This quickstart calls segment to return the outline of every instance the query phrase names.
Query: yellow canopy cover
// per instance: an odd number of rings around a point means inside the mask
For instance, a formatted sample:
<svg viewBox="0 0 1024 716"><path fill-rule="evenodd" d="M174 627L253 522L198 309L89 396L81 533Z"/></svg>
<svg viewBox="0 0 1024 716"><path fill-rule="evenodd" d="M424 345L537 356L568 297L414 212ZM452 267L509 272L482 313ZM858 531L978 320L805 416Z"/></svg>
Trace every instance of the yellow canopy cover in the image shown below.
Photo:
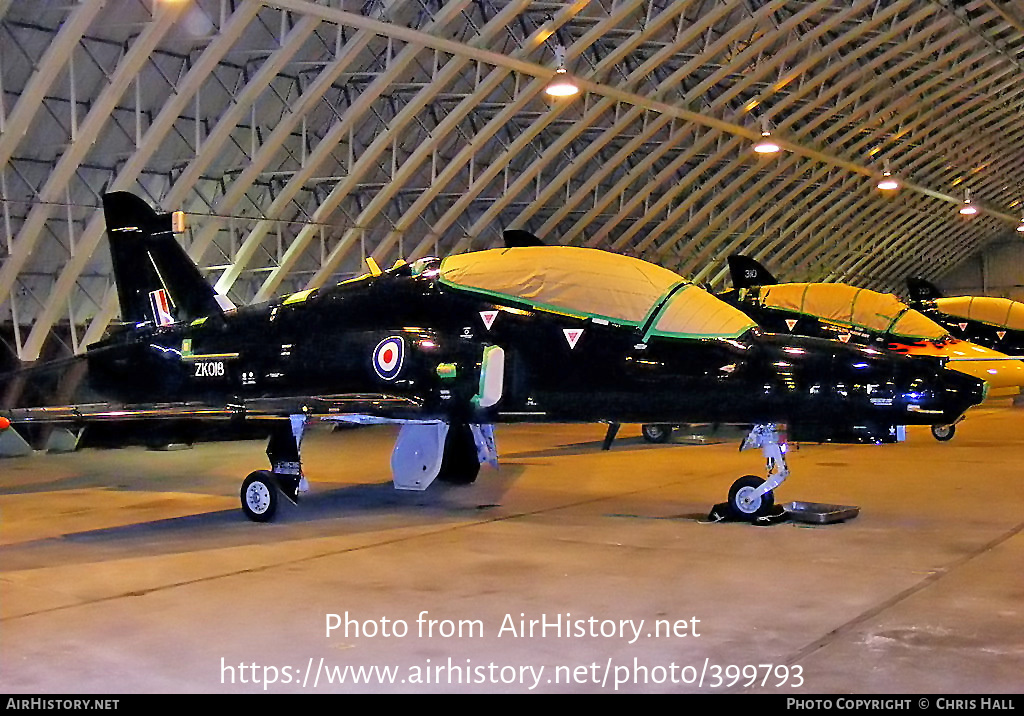
<svg viewBox="0 0 1024 716"><path fill-rule="evenodd" d="M994 326L1006 328L1013 330L1024 330L1024 303L1004 298L994 297L978 297L962 296L958 297L940 298L935 300L935 305L941 312L956 317L983 322Z"/></svg>
<svg viewBox="0 0 1024 716"><path fill-rule="evenodd" d="M596 249L565 246L544 246L486 250L445 257L440 268L441 280L448 285L493 295L521 299L536 307L587 317L594 317L641 327L677 286L688 284L674 294L656 322L655 332L705 337L720 336L734 337L755 325L748 317L666 268L638 259Z"/></svg>
<svg viewBox="0 0 1024 716"><path fill-rule="evenodd" d="M750 318L738 310L695 285L689 284L673 295L667 306L661 312L652 332L659 335L678 336L703 336L736 337L757 325Z"/></svg>
<svg viewBox="0 0 1024 716"><path fill-rule="evenodd" d="M917 311L911 309L892 295L838 283L789 283L761 287L760 299L764 306L812 316L839 323L908 338L930 340L940 340L948 334L946 330Z"/></svg>

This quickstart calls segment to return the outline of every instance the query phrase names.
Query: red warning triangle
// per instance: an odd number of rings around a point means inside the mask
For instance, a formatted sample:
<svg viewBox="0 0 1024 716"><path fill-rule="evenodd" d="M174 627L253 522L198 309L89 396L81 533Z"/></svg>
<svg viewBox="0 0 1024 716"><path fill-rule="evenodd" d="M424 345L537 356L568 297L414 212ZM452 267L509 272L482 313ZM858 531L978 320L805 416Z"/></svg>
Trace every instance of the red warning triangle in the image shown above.
<svg viewBox="0 0 1024 716"><path fill-rule="evenodd" d="M958 324L961 330L966 330L968 323L964 322L962 322Z"/></svg>
<svg viewBox="0 0 1024 716"><path fill-rule="evenodd" d="M1002 340L1005 336L1007 331L1003 330L999 330L1001 331L997 331L997 335L1000 340Z"/></svg>
<svg viewBox="0 0 1024 716"><path fill-rule="evenodd" d="M790 331L794 331L793 330L798 320L794 319L787 319L785 322L787 326Z"/></svg>
<svg viewBox="0 0 1024 716"><path fill-rule="evenodd" d="M481 311L479 315L480 315L485 327L489 332L496 318L498 311L496 310L489 310L487 311Z"/></svg>
<svg viewBox="0 0 1024 716"><path fill-rule="evenodd" d="M840 341L845 343L849 341L850 337L850 333L843 333L838 336Z"/></svg>
<svg viewBox="0 0 1024 716"><path fill-rule="evenodd" d="M580 328L574 329L563 329L563 333L570 348L573 349L582 335L584 329Z"/></svg>

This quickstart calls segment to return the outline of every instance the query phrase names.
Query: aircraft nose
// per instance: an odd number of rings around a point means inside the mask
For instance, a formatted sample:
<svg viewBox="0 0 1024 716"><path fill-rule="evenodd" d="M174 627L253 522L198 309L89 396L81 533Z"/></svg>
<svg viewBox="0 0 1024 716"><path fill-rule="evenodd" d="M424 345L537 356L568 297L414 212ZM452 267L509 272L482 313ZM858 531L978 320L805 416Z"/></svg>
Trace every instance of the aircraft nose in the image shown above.
<svg viewBox="0 0 1024 716"><path fill-rule="evenodd" d="M983 400L987 384L983 380L945 368L938 359L931 357L912 357L875 349L850 348L836 351L835 373L837 386L842 386L850 397L860 393L877 409L895 409L896 413L908 416L910 423L948 424L955 421L969 408Z"/></svg>
<svg viewBox="0 0 1024 716"><path fill-rule="evenodd" d="M909 406L916 399L920 399L920 403L925 409L942 411L944 421L952 422L959 418L967 409L982 402L988 390L988 385L984 380L942 367L932 367L925 364L931 361L921 363L922 370L912 379L905 392ZM922 400L917 397L922 394L926 397ZM912 357L910 360L921 361Z"/></svg>
<svg viewBox="0 0 1024 716"><path fill-rule="evenodd" d="M943 368L942 375L945 391L949 394L958 394L965 404L964 410L982 402L986 396L990 385L986 380L969 374Z"/></svg>

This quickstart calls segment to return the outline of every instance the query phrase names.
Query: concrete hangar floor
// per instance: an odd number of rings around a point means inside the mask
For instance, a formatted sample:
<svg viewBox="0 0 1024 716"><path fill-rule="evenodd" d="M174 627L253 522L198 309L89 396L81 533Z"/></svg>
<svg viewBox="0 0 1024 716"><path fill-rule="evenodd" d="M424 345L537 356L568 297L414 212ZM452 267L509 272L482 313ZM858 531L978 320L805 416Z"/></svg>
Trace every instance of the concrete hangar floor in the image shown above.
<svg viewBox="0 0 1024 716"><path fill-rule="evenodd" d="M189 450L156 452L133 448L11 459L0 464L0 691L45 693L220 692L542 692L999 693L1020 692L1024 670L1024 499L1020 469L1024 446L1024 410L998 405L974 410L950 443L936 443L925 429L911 429L907 444L880 446L803 445L790 456L793 473L778 499L858 505L858 518L831 526L708 524L703 518L739 474L760 472L760 452L737 453L736 443L646 445L635 426L624 426L611 453L601 453L602 426L499 426L500 472L485 468L472 486L437 485L426 493L396 493L388 480L389 449L396 430L386 426L308 435L303 458L314 489L298 507L288 505L272 524L251 524L237 506L240 480L264 462L262 442L204 444Z"/></svg>

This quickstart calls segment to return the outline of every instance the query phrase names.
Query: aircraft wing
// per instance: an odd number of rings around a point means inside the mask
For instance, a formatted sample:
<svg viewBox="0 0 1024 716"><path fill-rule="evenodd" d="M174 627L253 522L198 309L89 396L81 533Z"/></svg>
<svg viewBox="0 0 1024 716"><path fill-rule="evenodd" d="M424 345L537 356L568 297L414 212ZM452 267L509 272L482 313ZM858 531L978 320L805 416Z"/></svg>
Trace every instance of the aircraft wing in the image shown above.
<svg viewBox="0 0 1024 716"><path fill-rule="evenodd" d="M0 411L0 416L5 417L15 424L83 424L93 422L110 422L123 420L198 419L205 420L228 419L282 419L296 414L324 420L341 419L345 416L373 416L384 417L396 413L414 413L421 407L418 401L408 398L383 394L343 394L338 395L304 396L247 399L243 401L217 404L198 401L124 404L105 402L57 406L20 408Z"/></svg>

